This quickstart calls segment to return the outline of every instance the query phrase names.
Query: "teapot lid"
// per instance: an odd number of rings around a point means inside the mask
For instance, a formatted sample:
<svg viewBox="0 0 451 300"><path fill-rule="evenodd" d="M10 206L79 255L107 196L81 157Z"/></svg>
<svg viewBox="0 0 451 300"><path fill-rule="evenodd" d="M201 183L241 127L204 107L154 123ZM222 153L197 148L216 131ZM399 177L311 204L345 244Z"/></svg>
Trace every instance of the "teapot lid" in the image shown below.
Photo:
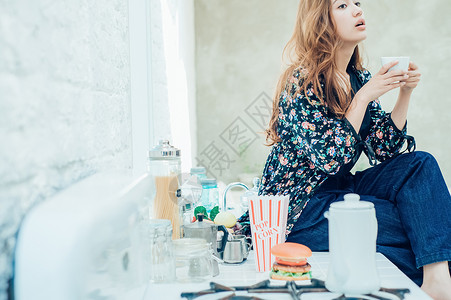
<svg viewBox="0 0 451 300"><path fill-rule="evenodd" d="M366 201L360 201L360 196L357 194L353 193L349 193L344 196L344 201L339 201L335 202L330 205L331 208L340 209L370 209L374 208L374 204L370 202Z"/></svg>

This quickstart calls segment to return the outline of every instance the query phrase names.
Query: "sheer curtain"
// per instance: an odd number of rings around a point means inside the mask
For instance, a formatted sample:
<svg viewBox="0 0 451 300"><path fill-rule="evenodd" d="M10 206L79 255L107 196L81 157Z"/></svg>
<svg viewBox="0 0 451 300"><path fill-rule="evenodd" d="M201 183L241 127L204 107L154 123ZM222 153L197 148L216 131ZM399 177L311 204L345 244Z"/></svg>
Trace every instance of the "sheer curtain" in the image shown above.
<svg viewBox="0 0 451 300"><path fill-rule="evenodd" d="M187 172L192 165L192 160L196 144L195 88L194 55L194 7L193 0L149 0L150 4L150 22L151 44L152 109L151 120L154 132L154 139L150 142L154 145L161 139L169 139L172 145L182 150L182 171Z"/></svg>

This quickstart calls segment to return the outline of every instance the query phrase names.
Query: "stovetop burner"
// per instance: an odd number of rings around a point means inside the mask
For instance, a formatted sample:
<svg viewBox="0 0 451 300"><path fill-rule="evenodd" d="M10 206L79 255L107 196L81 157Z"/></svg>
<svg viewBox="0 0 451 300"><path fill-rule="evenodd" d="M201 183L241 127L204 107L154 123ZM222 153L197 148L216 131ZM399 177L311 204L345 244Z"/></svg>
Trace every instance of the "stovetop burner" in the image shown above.
<svg viewBox="0 0 451 300"><path fill-rule="evenodd" d="M285 293L290 294L293 300L299 300L302 294L307 293L330 292L326 289L324 281L317 279L311 279L311 285L299 285L294 281L287 281L285 285L271 285L270 280L265 280L253 285L245 286L238 286L230 287L213 282L210 282L210 289L196 292L183 292L180 297L191 300L201 296L224 292L246 291L249 293ZM379 291L391 294L402 300L406 293L410 293L410 289L397 289L381 288ZM372 294L366 294L365 298L353 297L346 297L343 295L333 300L363 300L368 299L389 300L391 299ZM263 299L255 296L243 296L233 293L219 299L226 300L231 300L252 299L256 300Z"/></svg>

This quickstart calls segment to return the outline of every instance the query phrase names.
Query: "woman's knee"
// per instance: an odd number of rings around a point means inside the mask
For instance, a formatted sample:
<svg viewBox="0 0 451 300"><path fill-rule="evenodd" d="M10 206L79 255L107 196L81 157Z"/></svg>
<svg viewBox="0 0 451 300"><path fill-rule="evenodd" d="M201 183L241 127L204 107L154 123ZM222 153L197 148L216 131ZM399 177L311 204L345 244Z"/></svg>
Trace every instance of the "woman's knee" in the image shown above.
<svg viewBox="0 0 451 300"><path fill-rule="evenodd" d="M428 152L422 151L415 151L411 153L416 157L416 159L420 160L425 161L431 160L435 162L436 161L434 156Z"/></svg>
<svg viewBox="0 0 451 300"><path fill-rule="evenodd" d="M420 164L429 165L433 165L438 166L437 162L434 156L428 152L422 151L415 151L410 153L404 154L398 157L404 157L410 160L410 164L413 165Z"/></svg>

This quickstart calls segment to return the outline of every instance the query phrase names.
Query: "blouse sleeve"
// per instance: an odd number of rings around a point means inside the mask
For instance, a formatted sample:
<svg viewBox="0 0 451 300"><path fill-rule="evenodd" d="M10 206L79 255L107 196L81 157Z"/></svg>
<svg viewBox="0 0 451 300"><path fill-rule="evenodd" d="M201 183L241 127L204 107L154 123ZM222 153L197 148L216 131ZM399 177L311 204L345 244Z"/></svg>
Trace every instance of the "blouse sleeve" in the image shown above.
<svg viewBox="0 0 451 300"><path fill-rule="evenodd" d="M407 127L407 122L404 126L402 130L398 129L391 118L391 114L382 110L379 100L375 100L370 103L371 126L370 132L365 141L370 144L375 154L378 161L383 161L399 153L406 139Z"/></svg>
<svg viewBox="0 0 451 300"><path fill-rule="evenodd" d="M399 153L407 137L407 122L404 126L402 130L398 129L391 118L391 114L382 110L379 99L377 99L369 103L369 107L371 119L370 134L366 137L365 142L370 145L373 150L378 161L383 161ZM364 84L371 79L371 75L369 71L366 70L362 73Z"/></svg>
<svg viewBox="0 0 451 300"><path fill-rule="evenodd" d="M307 95L299 89L300 83L299 78L294 76L285 90L281 95L279 103L279 116L278 120L279 124L278 133L282 140L290 139L297 149L310 159L310 168L317 168L326 173L332 175L338 173L341 166L350 162L356 153L355 146L358 142L359 138L352 125L345 119L340 119L331 114L324 105L314 93L311 84L307 89Z"/></svg>

